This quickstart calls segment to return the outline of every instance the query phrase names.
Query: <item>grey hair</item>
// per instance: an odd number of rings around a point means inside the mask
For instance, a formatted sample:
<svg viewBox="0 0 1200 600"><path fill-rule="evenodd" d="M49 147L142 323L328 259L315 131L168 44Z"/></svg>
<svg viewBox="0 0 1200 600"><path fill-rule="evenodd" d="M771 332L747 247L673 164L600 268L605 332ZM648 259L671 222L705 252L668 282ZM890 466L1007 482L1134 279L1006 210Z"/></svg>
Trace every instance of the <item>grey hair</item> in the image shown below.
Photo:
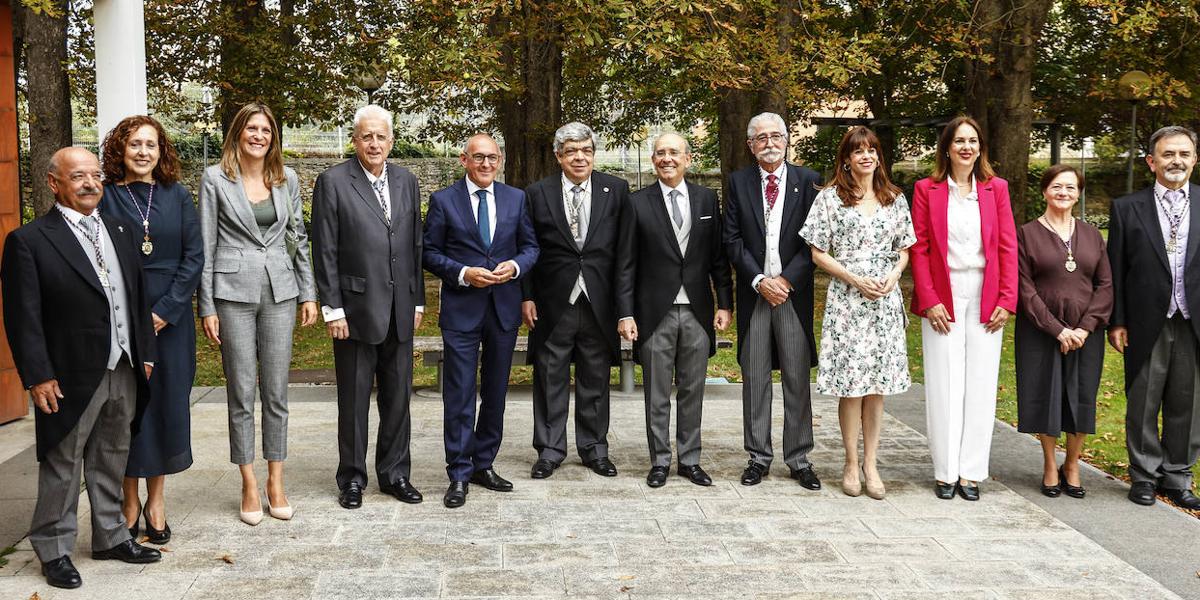
<svg viewBox="0 0 1200 600"><path fill-rule="evenodd" d="M686 153L690 155L692 152L692 148L690 142L687 137L676 132L663 132L655 138L651 148L656 150L659 142L662 138L669 135L673 135L678 137L684 141Z"/></svg>
<svg viewBox="0 0 1200 600"><path fill-rule="evenodd" d="M568 142L576 142L589 140L592 142L594 150L599 150L599 141L598 137L592 129L583 123L577 122L571 122L560 127L555 133L553 147L555 154L559 154L563 146Z"/></svg>
<svg viewBox="0 0 1200 600"><path fill-rule="evenodd" d="M1185 127L1174 125L1169 125L1159 129L1152 134L1149 140L1149 145L1150 153L1153 155L1156 150L1158 142L1165 138L1177 136L1184 136L1190 139L1194 151L1197 147L1197 134L1193 131Z"/></svg>
<svg viewBox="0 0 1200 600"><path fill-rule="evenodd" d="M354 115L352 123L354 129L357 129L360 122L364 119L380 119L386 121L389 132L393 130L393 117L391 112L375 104L368 104L358 109Z"/></svg>
<svg viewBox="0 0 1200 600"><path fill-rule="evenodd" d="M494 136L485 132L479 132L470 136L464 141L460 152L465 155L471 140L477 137L485 136L492 140L492 141L497 147L502 156L504 153L504 149L500 142L496 140Z"/></svg>
<svg viewBox="0 0 1200 600"><path fill-rule="evenodd" d="M747 129L747 139L753 139L757 125L765 121L778 125L780 130L784 136L785 143L789 138L789 130L786 121L780 115L770 112L763 112L753 117L749 122Z"/></svg>

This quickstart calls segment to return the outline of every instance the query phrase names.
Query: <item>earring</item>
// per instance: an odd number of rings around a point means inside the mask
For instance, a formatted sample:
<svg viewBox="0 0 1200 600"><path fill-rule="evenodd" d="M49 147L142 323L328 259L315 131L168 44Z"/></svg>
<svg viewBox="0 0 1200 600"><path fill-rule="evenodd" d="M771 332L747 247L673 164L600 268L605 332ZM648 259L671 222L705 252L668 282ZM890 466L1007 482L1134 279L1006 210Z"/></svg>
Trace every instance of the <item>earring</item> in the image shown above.
<svg viewBox="0 0 1200 600"><path fill-rule="evenodd" d="M849 171L850 169L850 167L848 163L844 163L843 168L844 171Z"/></svg>

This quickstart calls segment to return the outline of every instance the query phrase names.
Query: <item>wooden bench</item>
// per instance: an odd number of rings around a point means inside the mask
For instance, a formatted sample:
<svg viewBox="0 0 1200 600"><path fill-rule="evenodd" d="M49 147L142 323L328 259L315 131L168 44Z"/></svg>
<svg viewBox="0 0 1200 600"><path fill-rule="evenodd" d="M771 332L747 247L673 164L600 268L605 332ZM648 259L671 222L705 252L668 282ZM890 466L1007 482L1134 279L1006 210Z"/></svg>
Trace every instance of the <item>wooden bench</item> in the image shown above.
<svg viewBox="0 0 1200 600"><path fill-rule="evenodd" d="M444 348L442 338L438 336L415 336L413 342L414 351L422 353L422 365L436 367L437 381L437 388L440 393L443 388L443 380L442 371L444 359ZM621 340L621 362L619 376L620 392L625 393L632 393L634 389L634 363L632 343ZM524 336L518 336L513 353L513 365L522 365L526 363L528 350L528 338ZM733 348L733 342L729 339L723 338L717 338L717 348Z"/></svg>

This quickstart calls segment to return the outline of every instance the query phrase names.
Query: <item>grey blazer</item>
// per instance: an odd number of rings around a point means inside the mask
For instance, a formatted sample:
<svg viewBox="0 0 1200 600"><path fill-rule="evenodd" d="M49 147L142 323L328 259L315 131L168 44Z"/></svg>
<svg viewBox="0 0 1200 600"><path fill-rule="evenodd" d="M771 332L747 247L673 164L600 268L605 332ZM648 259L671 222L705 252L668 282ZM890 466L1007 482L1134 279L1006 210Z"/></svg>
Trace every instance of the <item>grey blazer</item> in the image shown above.
<svg viewBox="0 0 1200 600"><path fill-rule="evenodd" d="M285 166L286 183L272 188L271 196L277 217L276 222L262 235L252 213L252 208L240 182L226 175L218 164L207 168L202 176L199 198L199 210L204 247L205 262L199 288L198 307L201 318L216 314L215 300L251 303L259 302L264 277L269 278L275 303L298 297L300 302L315 301L317 297L312 267L309 260L309 246L303 220L303 205L295 172ZM298 251L293 259L288 256L285 239L287 231L294 224Z"/></svg>

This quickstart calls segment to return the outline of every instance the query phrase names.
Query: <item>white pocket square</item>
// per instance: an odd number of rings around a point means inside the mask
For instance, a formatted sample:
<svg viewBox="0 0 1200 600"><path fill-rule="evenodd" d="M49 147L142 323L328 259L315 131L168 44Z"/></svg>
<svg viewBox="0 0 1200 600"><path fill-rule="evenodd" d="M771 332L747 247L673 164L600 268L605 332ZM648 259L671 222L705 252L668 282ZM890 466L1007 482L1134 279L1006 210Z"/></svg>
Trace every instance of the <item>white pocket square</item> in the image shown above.
<svg viewBox="0 0 1200 600"><path fill-rule="evenodd" d="M711 214L706 216L702 216L701 215L700 220L707 220L712 218Z"/></svg>

